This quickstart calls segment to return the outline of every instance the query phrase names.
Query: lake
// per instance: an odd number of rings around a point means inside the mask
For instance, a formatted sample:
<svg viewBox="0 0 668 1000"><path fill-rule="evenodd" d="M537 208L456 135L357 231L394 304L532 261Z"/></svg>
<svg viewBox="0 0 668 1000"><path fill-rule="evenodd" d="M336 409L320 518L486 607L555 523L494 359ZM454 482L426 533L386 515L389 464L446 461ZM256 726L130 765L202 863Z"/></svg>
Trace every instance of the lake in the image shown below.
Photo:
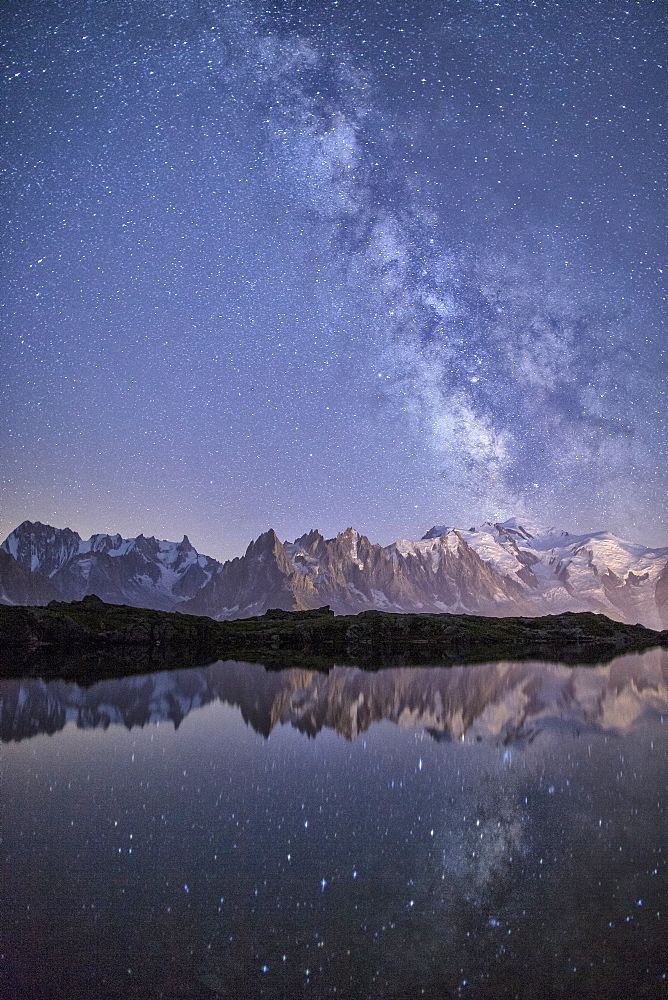
<svg viewBox="0 0 668 1000"><path fill-rule="evenodd" d="M276 671L237 662L102 682L92 687L30 679L0 681L2 905L0 909L0 996L30 998L349 998L662 997L668 995L668 877L668 652L657 649L597 666L507 662L448 668L401 668L370 672L336 666L328 674L300 669Z"/></svg>

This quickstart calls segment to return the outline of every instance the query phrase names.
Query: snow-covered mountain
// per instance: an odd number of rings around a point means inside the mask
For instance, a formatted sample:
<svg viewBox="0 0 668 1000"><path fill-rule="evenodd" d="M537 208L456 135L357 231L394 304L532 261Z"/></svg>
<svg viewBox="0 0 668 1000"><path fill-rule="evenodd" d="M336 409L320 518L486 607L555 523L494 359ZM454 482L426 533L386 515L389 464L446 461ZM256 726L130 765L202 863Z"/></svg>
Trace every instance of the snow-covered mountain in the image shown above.
<svg viewBox="0 0 668 1000"><path fill-rule="evenodd" d="M198 553L185 535L181 542L170 542L140 535L136 538L124 539L119 535L96 534L86 541L68 528L58 529L36 522L25 521L7 537L0 548L33 577L47 578L54 590L47 599L76 600L93 593L105 601L168 611L195 595L220 565L216 560ZM0 592L0 600L4 603L20 603L14 600L3 600ZM40 601L27 601L24 603L47 603Z"/></svg>
<svg viewBox="0 0 668 1000"><path fill-rule="evenodd" d="M477 552L480 558L508 578L520 582L538 614L588 610L604 613L610 618L631 623L639 622L653 628L664 628L668 622L668 547L654 549L622 539L607 531L578 535L554 528L547 528L514 518L502 523L487 522L480 527L462 531L442 526L433 527L419 544L456 535ZM397 543L409 547L413 543Z"/></svg>
<svg viewBox="0 0 668 1000"><path fill-rule="evenodd" d="M124 539L117 535L94 535L86 542L75 532L26 521L7 537L1 548L23 570L22 584L3 585L11 577L9 562L0 563L0 603L46 603L45 585L66 601L94 593L106 601L210 616L217 619L247 617L262 614L269 608L304 610L329 604L336 613L355 613L371 609L399 612L441 613L446 612L492 615L535 615L588 610L603 613L614 619L659 628L668 626L668 547L653 549L601 532L579 535L513 519L466 529L434 525L419 541L403 540L381 547L351 528L327 540L315 529L292 542L282 542L272 529L252 542L243 556L222 563L196 552L186 537L178 543L146 538Z"/></svg>
<svg viewBox="0 0 668 1000"><path fill-rule="evenodd" d="M329 604L336 613L355 613L364 610L471 613L489 615L536 615L588 610L603 613L614 619L661 629L668 624L668 548L654 549L622 540L607 532L575 536L563 531L510 521L465 530L436 525L419 541L402 540L382 548L350 528L330 540L313 531L292 542L281 543L274 532L268 532L250 545L245 556L222 565L183 610L220 619L261 614L268 607L307 609Z"/></svg>

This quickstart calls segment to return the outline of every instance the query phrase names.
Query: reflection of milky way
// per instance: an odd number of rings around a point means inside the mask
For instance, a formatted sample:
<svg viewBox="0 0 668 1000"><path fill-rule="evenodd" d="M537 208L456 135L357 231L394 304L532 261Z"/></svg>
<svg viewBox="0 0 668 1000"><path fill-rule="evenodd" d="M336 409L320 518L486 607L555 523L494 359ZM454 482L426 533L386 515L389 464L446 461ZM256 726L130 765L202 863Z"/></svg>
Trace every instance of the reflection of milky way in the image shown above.
<svg viewBox="0 0 668 1000"><path fill-rule="evenodd" d="M465 524L522 513L585 528L604 527L659 542L665 501L665 349L660 332L662 298L658 55L663 33L653 6L623 13L538 10L522 1L513 12L464 0L448 12L426 5L277 5L274 14L256 4L133 8L118 0L80 12L41 7L11 26L9 100L8 350L10 437L3 464L14 481L6 528L27 514L89 530L147 531L168 537L190 529L200 549L228 555L270 522L290 537L316 522L327 532L352 520L372 535L412 536L435 520Z"/></svg>
<svg viewBox="0 0 668 1000"><path fill-rule="evenodd" d="M520 854L524 832L522 817L513 813L511 803L499 803L493 814L470 825L467 840L459 846L449 845L443 848L443 872L446 878L453 878L457 891L469 902L478 906L490 903L492 890L497 889L510 873L512 863L519 864L521 860ZM488 801L485 809L491 808Z"/></svg>

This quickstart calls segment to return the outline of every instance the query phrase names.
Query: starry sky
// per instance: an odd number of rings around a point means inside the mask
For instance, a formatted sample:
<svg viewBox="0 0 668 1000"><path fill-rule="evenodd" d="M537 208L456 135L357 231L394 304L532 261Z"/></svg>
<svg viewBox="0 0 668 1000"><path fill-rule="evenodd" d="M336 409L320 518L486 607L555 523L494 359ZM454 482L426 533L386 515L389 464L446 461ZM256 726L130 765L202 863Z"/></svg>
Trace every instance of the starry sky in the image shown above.
<svg viewBox="0 0 668 1000"><path fill-rule="evenodd" d="M199 550L220 558L240 554L250 539L271 526L288 539L316 526L327 536L352 525L376 542L421 536L433 523L465 526L515 515L573 530L609 530L653 545L668 544L665 302L666 20L659 0L557 2L472 0L268 2L24 0L3 5L2 375L1 536L27 517L78 530L190 538Z"/></svg>

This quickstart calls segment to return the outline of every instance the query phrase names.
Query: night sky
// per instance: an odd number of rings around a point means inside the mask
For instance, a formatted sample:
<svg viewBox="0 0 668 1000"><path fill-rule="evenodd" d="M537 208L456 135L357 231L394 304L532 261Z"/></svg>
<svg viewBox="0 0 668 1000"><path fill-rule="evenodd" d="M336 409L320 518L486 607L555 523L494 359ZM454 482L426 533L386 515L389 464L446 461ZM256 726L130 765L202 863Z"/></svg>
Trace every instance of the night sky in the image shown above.
<svg viewBox="0 0 668 1000"><path fill-rule="evenodd" d="M352 525L377 542L421 536L433 523L466 526L516 515L572 530L607 529L650 544L668 544L665 307L666 18L659 0L551 2L469 0L292 2L23 1L4 4L2 244L2 537L26 517L79 530L190 538L200 551L229 558L270 525L285 539L317 526L327 536Z"/></svg>

